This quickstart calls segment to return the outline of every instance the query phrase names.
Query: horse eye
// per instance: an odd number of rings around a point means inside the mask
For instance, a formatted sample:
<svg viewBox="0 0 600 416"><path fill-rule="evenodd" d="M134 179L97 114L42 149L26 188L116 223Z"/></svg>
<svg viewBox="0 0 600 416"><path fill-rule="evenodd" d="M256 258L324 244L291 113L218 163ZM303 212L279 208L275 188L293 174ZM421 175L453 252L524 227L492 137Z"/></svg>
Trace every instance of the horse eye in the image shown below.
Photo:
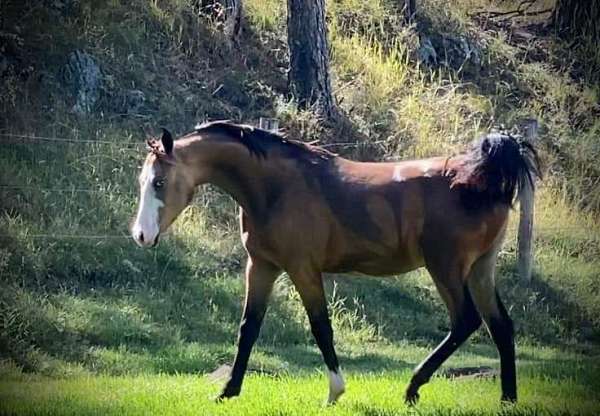
<svg viewBox="0 0 600 416"><path fill-rule="evenodd" d="M157 189L162 187L163 186L165 182L164 179L160 178L159 179L155 179L153 185Z"/></svg>

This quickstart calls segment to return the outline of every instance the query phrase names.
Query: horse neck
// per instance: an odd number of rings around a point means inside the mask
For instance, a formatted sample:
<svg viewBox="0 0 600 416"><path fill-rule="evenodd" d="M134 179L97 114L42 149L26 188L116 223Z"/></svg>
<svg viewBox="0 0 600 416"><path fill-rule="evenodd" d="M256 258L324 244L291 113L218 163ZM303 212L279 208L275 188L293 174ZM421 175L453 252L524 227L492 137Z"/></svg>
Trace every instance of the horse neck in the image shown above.
<svg viewBox="0 0 600 416"><path fill-rule="evenodd" d="M267 202L265 197L268 193L267 185L269 181L268 166L269 160L250 154L247 148L240 144L228 142L221 143L213 142L205 146L200 145L187 147L184 159L193 176L197 185L208 183L213 184L230 195L244 210L249 217L263 218L265 213ZM206 173L198 172L204 168Z"/></svg>

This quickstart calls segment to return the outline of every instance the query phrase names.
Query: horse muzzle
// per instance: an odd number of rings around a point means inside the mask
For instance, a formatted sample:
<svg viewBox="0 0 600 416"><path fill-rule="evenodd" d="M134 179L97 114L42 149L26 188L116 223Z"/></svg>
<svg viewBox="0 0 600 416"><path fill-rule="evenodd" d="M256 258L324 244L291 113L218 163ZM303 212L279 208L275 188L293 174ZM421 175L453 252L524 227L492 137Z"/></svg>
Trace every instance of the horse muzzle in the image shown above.
<svg viewBox="0 0 600 416"><path fill-rule="evenodd" d="M141 230L135 230L132 232L132 236L137 245L144 248L151 248L157 245L159 241L160 233L156 233L154 236L146 234Z"/></svg>

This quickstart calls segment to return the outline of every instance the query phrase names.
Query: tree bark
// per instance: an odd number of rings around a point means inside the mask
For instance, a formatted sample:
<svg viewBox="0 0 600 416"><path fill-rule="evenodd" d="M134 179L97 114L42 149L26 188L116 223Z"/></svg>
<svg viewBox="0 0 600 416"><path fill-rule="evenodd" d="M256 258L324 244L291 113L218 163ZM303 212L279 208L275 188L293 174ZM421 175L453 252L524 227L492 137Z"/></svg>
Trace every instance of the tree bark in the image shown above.
<svg viewBox="0 0 600 416"><path fill-rule="evenodd" d="M201 10L207 12L223 25L223 31L231 47L231 43L236 42L240 33L242 20L243 0L200 0L198 4Z"/></svg>
<svg viewBox="0 0 600 416"><path fill-rule="evenodd" d="M416 11L416 0L404 0L404 6L403 10L404 18L405 23L409 24L413 22L415 17Z"/></svg>
<svg viewBox="0 0 600 416"><path fill-rule="evenodd" d="M556 0L556 4L551 16L550 21L559 35L565 37L590 36L594 39L600 39L600 3L596 0Z"/></svg>
<svg viewBox="0 0 600 416"><path fill-rule="evenodd" d="M220 0L224 7L226 16L224 26L224 32L230 42L237 42L239 35L241 31L242 13L242 0Z"/></svg>
<svg viewBox="0 0 600 416"><path fill-rule="evenodd" d="M337 111L332 94L329 72L329 54L325 16L325 0L288 0L288 42L290 54L290 69L288 74L290 87L300 106L305 108L315 106L320 114L329 119L335 118Z"/></svg>

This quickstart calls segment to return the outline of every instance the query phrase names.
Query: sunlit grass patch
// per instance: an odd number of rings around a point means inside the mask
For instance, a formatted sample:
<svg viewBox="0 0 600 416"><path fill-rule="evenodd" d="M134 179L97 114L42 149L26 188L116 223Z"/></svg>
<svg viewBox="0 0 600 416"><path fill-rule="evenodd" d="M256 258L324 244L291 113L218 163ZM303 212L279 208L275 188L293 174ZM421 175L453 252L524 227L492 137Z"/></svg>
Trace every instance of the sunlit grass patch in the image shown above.
<svg viewBox="0 0 600 416"><path fill-rule="evenodd" d="M253 27L258 31L272 31L281 30L283 24L285 24L286 10L285 2L273 0L249 0L244 2L244 12L248 17Z"/></svg>
<svg viewBox="0 0 600 416"><path fill-rule="evenodd" d="M112 377L79 377L60 380L15 375L0 384L0 411L15 414L90 414L94 413L127 415L134 414L205 414L210 415L229 414L352 415L356 414L389 415L411 411L403 402L403 391L410 378L409 370L374 371L370 373L347 372L347 392L336 406L326 407L323 402L327 391L326 375L319 371L309 371L279 376L248 374L241 397L217 405L213 400L220 388L220 382L213 382L200 375ZM499 379L448 379L436 377L422 389L421 402L412 410L424 415L452 414L457 415L484 414L528 415L539 414L596 414L600 405L592 387L585 384L598 368L588 359L580 362L585 366L572 366L571 370L565 369L569 376L562 378L546 377L544 363L536 359L520 374L520 400L518 404L502 406L499 402Z"/></svg>

